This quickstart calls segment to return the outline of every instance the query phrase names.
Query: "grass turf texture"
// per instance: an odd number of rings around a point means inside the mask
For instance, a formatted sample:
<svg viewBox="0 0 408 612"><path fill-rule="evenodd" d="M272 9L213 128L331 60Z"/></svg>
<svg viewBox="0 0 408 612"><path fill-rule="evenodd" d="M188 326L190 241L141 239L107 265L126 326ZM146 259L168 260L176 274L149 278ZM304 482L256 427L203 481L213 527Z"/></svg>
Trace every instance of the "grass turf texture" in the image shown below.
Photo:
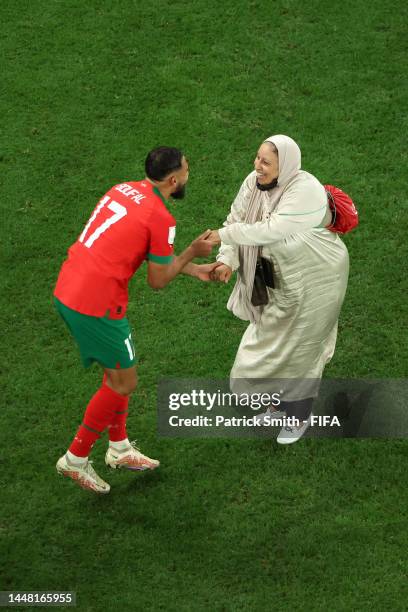
<svg viewBox="0 0 408 612"><path fill-rule="evenodd" d="M407 441L308 440L286 449L264 440L159 440L155 433L156 384L160 377L227 377L244 325L224 309L231 286L208 286L183 277L159 294L148 289L142 269L132 284L129 313L140 358L140 383L132 402L129 431L138 437L144 450L163 462L159 472L151 474L114 473L107 478L113 486L108 498L95 498L58 479L53 465L70 440L85 405L101 380L98 370L82 371L76 349L52 308L51 293L62 260L101 195L114 183L141 177L145 152L161 143L180 146L190 159L191 173L187 199L174 205L178 226L176 246L179 250L204 229L220 225L262 139L273 133L288 133L300 143L304 167L323 181L339 185L356 199L362 226L345 239L351 256L350 284L342 312L336 356L324 374L333 377L404 377L407 369L406 316L406 179L400 169L406 166L406 42L407 6L400 2L269 2L142 2L6 1L1 3L3 68L2 127L2 220L4 264L2 280L2 417L0 538L1 590L76 590L79 610L264 610L406 610L407 594ZM102 442L94 451L95 466L104 477Z"/></svg>

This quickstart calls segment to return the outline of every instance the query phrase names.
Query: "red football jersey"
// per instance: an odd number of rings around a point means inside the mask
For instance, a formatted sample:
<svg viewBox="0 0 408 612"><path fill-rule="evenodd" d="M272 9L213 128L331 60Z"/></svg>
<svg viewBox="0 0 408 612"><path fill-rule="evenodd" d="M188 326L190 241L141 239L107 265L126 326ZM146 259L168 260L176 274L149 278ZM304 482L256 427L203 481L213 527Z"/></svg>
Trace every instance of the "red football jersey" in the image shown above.
<svg viewBox="0 0 408 612"><path fill-rule="evenodd" d="M55 289L54 294L63 304L83 314L101 317L109 313L109 318L121 318L125 316L128 300L128 282L145 258L157 263L166 264L172 261L176 221L166 208L164 199L158 190L147 180L135 182L128 182L114 186L103 196L78 239L68 250L68 257L62 266Z"/></svg>

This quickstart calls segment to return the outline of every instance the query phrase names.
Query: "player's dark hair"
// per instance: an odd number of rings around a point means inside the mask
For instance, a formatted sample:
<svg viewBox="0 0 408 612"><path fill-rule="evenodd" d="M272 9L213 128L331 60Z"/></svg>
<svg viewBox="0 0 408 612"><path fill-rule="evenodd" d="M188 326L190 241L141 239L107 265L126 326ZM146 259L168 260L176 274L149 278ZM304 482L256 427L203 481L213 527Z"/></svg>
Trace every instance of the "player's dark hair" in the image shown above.
<svg viewBox="0 0 408 612"><path fill-rule="evenodd" d="M145 168L146 176L152 180L160 181L173 171L181 169L183 154L179 149L172 147L161 146L154 149L148 153L145 162Z"/></svg>

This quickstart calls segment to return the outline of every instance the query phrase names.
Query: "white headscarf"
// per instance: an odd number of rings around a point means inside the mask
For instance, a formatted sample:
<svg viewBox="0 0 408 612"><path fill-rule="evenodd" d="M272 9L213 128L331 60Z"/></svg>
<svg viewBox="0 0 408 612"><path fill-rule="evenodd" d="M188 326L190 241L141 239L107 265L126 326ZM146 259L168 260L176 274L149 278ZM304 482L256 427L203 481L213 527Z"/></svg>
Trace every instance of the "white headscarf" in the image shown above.
<svg viewBox="0 0 408 612"><path fill-rule="evenodd" d="M278 183L278 188L284 188L290 180L298 173L301 168L301 152L299 147L293 139L284 135L276 135L268 138L264 141L274 144L278 151L279 170Z"/></svg>
<svg viewBox="0 0 408 612"><path fill-rule="evenodd" d="M227 304L227 308L237 317L252 322L259 322L263 310L262 306L253 306L251 302L256 264L259 251L259 246L239 246L239 253L240 267L237 273L236 283ZM287 185L299 172L301 168L301 154L300 149L294 140L284 135L276 135L268 138L264 141L273 143L278 151L279 171L277 186L268 193L268 199L272 208L278 203ZM258 189L255 184L249 201L245 219L245 223L253 224L260 220L262 213L262 194L267 193Z"/></svg>

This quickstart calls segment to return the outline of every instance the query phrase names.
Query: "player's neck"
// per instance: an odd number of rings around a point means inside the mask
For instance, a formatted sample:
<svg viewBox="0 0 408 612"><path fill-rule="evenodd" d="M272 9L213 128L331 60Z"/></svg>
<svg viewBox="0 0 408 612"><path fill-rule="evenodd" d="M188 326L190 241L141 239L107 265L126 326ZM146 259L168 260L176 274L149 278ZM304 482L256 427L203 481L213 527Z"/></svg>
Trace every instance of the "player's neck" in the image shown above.
<svg viewBox="0 0 408 612"><path fill-rule="evenodd" d="M146 177L145 180L147 181L159 190L161 194L166 201L170 198L171 194L171 187L166 188L166 187L159 182L154 181Z"/></svg>

